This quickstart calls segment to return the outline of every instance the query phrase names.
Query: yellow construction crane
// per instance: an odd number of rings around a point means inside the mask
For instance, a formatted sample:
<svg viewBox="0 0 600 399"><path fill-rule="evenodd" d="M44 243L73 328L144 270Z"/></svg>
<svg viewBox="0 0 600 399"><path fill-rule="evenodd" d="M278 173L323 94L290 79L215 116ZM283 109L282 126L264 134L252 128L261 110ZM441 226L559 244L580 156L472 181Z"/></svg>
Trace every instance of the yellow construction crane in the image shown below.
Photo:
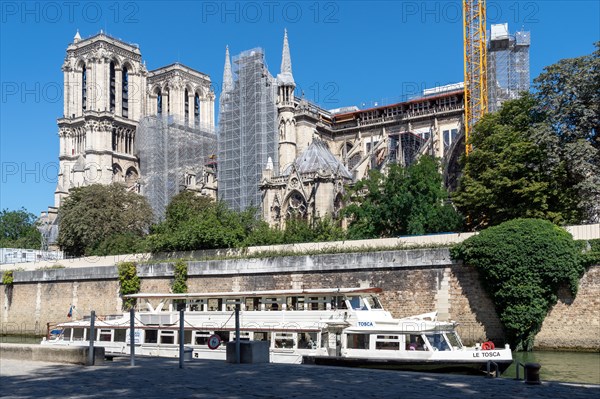
<svg viewBox="0 0 600 399"><path fill-rule="evenodd" d="M486 4L485 0L463 0L464 56L464 79L465 93L464 97L465 105L465 132L466 154L469 154L471 147L469 140L469 135L475 123L487 112L488 106L487 63L486 22Z"/></svg>

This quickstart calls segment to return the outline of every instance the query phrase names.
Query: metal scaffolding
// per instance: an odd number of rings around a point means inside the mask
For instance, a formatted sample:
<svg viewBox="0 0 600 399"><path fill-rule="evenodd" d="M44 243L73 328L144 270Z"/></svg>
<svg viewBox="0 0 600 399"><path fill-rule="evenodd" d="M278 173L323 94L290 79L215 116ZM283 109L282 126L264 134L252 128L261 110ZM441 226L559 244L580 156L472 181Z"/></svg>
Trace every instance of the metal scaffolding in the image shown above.
<svg viewBox="0 0 600 399"><path fill-rule="evenodd" d="M166 116L154 116L144 117L139 123L137 134L137 153L140 160L141 182L141 192L148 200L154 212L155 220L162 220L167 206L172 197L184 189L188 184L186 178L190 175L201 175L204 168L210 161L210 157L216 153L217 141L215 132L212 127L199 125L192 126L186 121L179 120L172 115Z"/></svg>
<svg viewBox="0 0 600 399"><path fill-rule="evenodd" d="M505 101L518 98L521 92L525 91L529 91L530 85L529 62L530 32L526 31L520 31L511 36L508 31L508 23L491 25L491 32L490 39L488 43L488 75L489 89L489 112L496 112Z"/></svg>
<svg viewBox="0 0 600 399"><path fill-rule="evenodd" d="M220 100L218 166L219 199L227 203L232 210L241 211L250 206L262 208L262 198L259 186L263 170L270 160L273 165L273 170L278 171L278 143L276 97L277 86L275 80L270 74L265 63L263 49L256 48L244 52L233 58L233 83L221 96Z"/></svg>

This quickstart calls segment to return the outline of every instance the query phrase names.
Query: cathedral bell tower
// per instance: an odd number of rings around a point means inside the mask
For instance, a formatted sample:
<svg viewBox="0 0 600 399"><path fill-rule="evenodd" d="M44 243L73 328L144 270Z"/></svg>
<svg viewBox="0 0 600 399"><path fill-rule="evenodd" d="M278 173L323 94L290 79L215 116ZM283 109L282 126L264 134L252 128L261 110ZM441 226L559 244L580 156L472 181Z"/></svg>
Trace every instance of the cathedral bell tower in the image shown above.
<svg viewBox="0 0 600 399"><path fill-rule="evenodd" d="M285 29L282 56L281 70L277 77L278 93L277 98L278 120L279 142L279 164L282 171L296 159L296 122L294 116L294 106L295 108L294 97L295 84L292 72L292 67L288 40L287 31Z"/></svg>

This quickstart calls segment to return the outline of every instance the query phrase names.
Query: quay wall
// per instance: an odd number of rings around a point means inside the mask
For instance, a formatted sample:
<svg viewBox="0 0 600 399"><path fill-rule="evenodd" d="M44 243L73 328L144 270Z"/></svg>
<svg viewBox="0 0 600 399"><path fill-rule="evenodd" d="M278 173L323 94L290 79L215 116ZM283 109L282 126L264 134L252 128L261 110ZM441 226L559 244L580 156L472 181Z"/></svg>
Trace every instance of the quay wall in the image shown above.
<svg viewBox="0 0 600 399"><path fill-rule="evenodd" d="M383 289L381 296L384 305L396 318L438 310L440 320L454 320L460 322L459 331L466 344L490 339L499 344L503 343L504 337L501 325L492 302L482 287L476 269L451 260L447 248L311 255L250 259L195 261L188 262L188 292L246 291L280 289L349 287L379 287ZM99 315L120 313L121 305L116 266L87 267L14 272L14 285L0 287L0 332L4 334L45 334L47 323L65 321L70 306L74 305L76 319L89 314L92 309ZM571 298L566 291L560 293L560 300L547 317L536 341L538 347L548 349L571 349L600 351L600 296L600 266L594 266L588 270L581 280L577 298ZM170 263L138 264L142 292L169 292L174 269Z"/></svg>

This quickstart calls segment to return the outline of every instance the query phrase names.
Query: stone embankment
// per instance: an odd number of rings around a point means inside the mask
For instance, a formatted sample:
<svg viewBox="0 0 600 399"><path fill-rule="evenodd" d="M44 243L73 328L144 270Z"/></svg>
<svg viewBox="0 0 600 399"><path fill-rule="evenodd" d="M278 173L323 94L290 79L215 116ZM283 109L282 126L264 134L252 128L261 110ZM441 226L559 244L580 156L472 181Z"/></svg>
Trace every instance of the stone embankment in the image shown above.
<svg viewBox="0 0 600 399"><path fill-rule="evenodd" d="M12 344L0 343L0 360L3 362L9 359L17 360L62 363L88 365L88 359L89 347L57 347L41 345L21 344ZM95 364L100 364L104 362L105 353L103 347L96 347L94 350L94 360Z"/></svg>

